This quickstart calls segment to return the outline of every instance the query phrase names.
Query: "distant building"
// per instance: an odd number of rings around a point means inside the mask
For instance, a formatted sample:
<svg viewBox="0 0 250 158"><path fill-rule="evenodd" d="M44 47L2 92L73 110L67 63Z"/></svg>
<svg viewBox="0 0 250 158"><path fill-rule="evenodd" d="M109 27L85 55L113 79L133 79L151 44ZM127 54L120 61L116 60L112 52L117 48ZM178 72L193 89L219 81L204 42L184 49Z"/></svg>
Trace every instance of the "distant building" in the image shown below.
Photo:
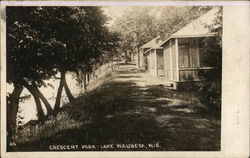
<svg viewBox="0 0 250 158"><path fill-rule="evenodd" d="M140 47L139 51L140 55L140 65L139 65L141 70L145 70L145 72L149 72L151 74L155 76L164 76L164 64L163 51L163 47L159 47L162 42L159 37L157 37L155 38L144 45Z"/></svg>

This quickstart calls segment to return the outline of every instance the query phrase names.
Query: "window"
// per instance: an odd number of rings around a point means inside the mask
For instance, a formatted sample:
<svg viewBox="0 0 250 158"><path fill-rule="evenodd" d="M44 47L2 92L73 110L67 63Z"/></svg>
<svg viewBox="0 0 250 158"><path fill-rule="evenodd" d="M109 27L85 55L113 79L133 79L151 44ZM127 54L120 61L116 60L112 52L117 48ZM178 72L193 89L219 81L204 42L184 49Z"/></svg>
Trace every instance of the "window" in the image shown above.
<svg viewBox="0 0 250 158"><path fill-rule="evenodd" d="M188 42L186 43L181 43L179 46L179 66L180 68L184 68L189 67L189 44Z"/></svg>
<svg viewBox="0 0 250 158"><path fill-rule="evenodd" d="M196 40L191 40L191 39L185 42L182 42L180 39L180 42L178 46L179 56L179 67L182 68L188 68L197 67L197 51L198 51L196 47L197 43L196 45Z"/></svg>

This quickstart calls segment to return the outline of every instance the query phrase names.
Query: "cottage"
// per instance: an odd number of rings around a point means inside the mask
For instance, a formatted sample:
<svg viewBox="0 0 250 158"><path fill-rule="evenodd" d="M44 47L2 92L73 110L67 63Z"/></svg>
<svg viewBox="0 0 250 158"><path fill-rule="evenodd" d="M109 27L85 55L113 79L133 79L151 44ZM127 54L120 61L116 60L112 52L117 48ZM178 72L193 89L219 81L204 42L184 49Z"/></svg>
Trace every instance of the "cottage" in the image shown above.
<svg viewBox="0 0 250 158"><path fill-rule="evenodd" d="M139 51L140 57L139 68L142 70L144 70L154 76L164 76L164 63L163 52L163 48L159 46L163 42L158 38L160 37L157 37L155 38L144 45L140 47Z"/></svg>
<svg viewBox="0 0 250 158"><path fill-rule="evenodd" d="M208 71L213 69L213 65L208 65L208 63L204 62L207 54L205 38L214 38L215 34L211 32L206 26L207 25L212 24L213 20L214 20L219 9L218 8L214 8L209 11L197 19L193 21L172 35L159 46L163 47L164 65L165 76L167 80L173 83L174 89L180 83L191 81L199 81L203 79L199 74L198 71L202 70L203 71Z"/></svg>
<svg viewBox="0 0 250 158"><path fill-rule="evenodd" d="M214 65L209 64L206 62L206 56L208 55L207 48L206 49L207 44L205 39L210 39L214 38L217 34L211 32L207 26L212 24L217 15L219 8L215 7L197 19L188 24L184 27L175 33L170 36L167 40L163 41L159 40L159 37L157 37L140 47L138 59L137 64L140 70L144 70L154 76L158 76L165 77L167 85L171 85L173 88L177 88L180 83L184 83L192 81L200 81L205 79L198 72L206 72L211 71L214 67Z"/></svg>

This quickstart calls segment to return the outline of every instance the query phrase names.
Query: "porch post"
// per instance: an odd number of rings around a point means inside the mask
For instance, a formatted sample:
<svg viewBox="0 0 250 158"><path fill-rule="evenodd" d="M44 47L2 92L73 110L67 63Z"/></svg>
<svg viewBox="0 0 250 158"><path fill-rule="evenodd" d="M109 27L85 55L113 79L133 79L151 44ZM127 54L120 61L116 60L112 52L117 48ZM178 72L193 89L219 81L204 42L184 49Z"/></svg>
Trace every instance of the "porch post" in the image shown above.
<svg viewBox="0 0 250 158"><path fill-rule="evenodd" d="M197 66L199 69L200 65L200 53L198 41L199 39L198 37L196 40L196 50L197 62Z"/></svg>
<svg viewBox="0 0 250 158"><path fill-rule="evenodd" d="M155 48L154 50L155 54L154 52L155 56L155 71L156 77L158 75L158 71L157 62L157 52Z"/></svg>
<svg viewBox="0 0 250 158"><path fill-rule="evenodd" d="M173 61L172 56L173 56L172 51L172 45L171 47L172 43L172 41L171 38L169 43L170 57L170 79L173 80L173 64L172 59Z"/></svg>
<svg viewBox="0 0 250 158"><path fill-rule="evenodd" d="M177 81L179 81L179 64L178 60L179 58L178 45L178 40L176 37L175 41L175 45L176 55L176 65L177 77Z"/></svg>
<svg viewBox="0 0 250 158"><path fill-rule="evenodd" d="M152 74L153 68L152 70L153 62L153 53L151 49L149 53L150 53L150 74Z"/></svg>

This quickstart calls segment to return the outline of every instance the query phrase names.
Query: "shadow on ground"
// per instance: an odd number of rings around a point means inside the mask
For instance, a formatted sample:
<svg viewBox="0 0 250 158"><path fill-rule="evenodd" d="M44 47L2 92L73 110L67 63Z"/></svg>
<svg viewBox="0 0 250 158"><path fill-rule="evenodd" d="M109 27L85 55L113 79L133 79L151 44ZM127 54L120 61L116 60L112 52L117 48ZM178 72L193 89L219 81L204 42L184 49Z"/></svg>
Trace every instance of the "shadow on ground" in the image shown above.
<svg viewBox="0 0 250 158"><path fill-rule="evenodd" d="M104 84L95 90L78 98L78 103L72 107L66 109L72 118L84 124L78 128L63 130L53 136L41 138L36 141L17 144L12 150L19 151L47 151L49 145L56 144L79 144L77 145L90 144L100 147L96 149L87 149L90 150L124 150L128 151L133 150L141 151L145 150L168 151L215 151L220 150L220 121L206 117L198 113L191 110L187 102L169 99L167 97L171 91L162 91L162 87L158 86L141 86L132 80L125 80L120 81L121 78L125 79L142 78L136 75L137 70L133 68L128 68L124 66L119 71L114 74L114 79ZM145 148L115 148L101 149L99 144L145 144ZM146 144L159 144L159 147L150 147Z"/></svg>

